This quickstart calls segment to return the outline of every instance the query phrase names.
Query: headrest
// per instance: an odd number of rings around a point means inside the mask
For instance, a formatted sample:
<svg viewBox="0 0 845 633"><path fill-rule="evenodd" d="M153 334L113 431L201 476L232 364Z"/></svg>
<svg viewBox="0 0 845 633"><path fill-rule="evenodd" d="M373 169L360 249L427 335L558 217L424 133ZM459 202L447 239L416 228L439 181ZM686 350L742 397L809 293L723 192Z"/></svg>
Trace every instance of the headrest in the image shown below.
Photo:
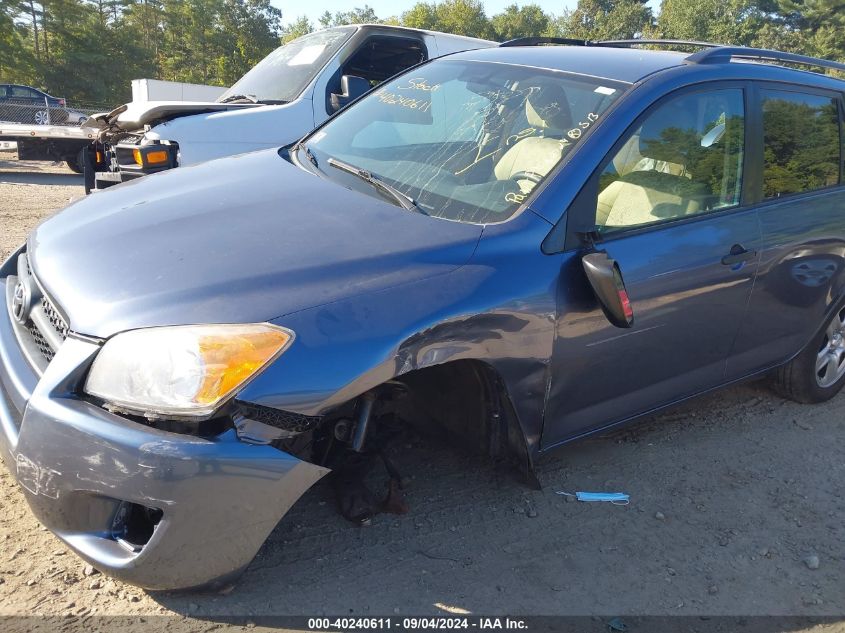
<svg viewBox="0 0 845 633"><path fill-rule="evenodd" d="M568 130L573 126L571 113L565 92L562 87L556 84L545 84L533 87L526 101L526 115L529 125L543 129Z"/></svg>
<svg viewBox="0 0 845 633"><path fill-rule="evenodd" d="M649 115L641 129L639 140L640 152L644 157L656 160L685 165L690 154L700 144L700 138L695 111L682 107L680 102L674 102L666 105Z"/></svg>

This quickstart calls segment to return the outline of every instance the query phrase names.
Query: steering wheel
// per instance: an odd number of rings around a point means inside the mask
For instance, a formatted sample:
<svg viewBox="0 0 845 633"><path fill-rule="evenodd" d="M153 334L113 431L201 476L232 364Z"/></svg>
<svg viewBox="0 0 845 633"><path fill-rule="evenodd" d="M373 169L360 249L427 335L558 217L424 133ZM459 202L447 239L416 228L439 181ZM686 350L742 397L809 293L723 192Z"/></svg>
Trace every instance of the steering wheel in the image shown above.
<svg viewBox="0 0 845 633"><path fill-rule="evenodd" d="M516 172L510 176L510 180L518 181L523 180L527 180L539 185L543 177L543 176L535 172L529 171L520 171Z"/></svg>

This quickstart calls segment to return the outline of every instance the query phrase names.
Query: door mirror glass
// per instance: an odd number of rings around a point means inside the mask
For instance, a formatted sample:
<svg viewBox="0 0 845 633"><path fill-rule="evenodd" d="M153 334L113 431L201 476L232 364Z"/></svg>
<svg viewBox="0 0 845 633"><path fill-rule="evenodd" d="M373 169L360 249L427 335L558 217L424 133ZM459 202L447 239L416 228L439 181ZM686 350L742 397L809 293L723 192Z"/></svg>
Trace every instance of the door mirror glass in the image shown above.
<svg viewBox="0 0 845 633"><path fill-rule="evenodd" d="M339 110L349 103L362 96L368 92L371 87L369 81L361 77L350 75L343 75L341 78L341 94L331 94L331 101L332 107L335 112Z"/></svg>

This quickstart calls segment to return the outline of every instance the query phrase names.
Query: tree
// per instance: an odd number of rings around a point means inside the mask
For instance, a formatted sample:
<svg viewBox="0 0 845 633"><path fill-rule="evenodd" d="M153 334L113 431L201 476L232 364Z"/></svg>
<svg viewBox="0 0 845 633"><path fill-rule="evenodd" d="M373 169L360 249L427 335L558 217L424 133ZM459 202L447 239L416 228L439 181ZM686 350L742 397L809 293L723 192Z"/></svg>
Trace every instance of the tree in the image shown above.
<svg viewBox="0 0 845 633"><path fill-rule="evenodd" d="M6 0L0 0L0 77L8 77L7 81L14 81L24 78L31 73L34 60L25 43L27 36L26 30L15 22L15 18L21 13L24 7L21 2Z"/></svg>
<svg viewBox="0 0 845 633"><path fill-rule="evenodd" d="M505 41L517 38L533 36L548 35L552 26L551 17L535 4L524 5L522 8L515 4L506 7L504 12L496 15L490 20L496 37L499 41Z"/></svg>
<svg viewBox="0 0 845 633"><path fill-rule="evenodd" d="M403 25L412 28L431 30L438 30L438 21L436 9L436 5L423 2L419 2L409 10L402 14L401 19Z"/></svg>
<svg viewBox="0 0 845 633"><path fill-rule="evenodd" d="M693 4L685 0L664 0L657 21L657 32L660 37L671 39L682 39L741 45L753 45L760 30L766 20L766 16L761 12L755 0L698 0Z"/></svg>
<svg viewBox="0 0 845 633"><path fill-rule="evenodd" d="M600 40L611 39L630 39L643 33L652 24L653 16L650 8L642 0L579 0L575 10L564 15L558 24L562 36L580 39Z"/></svg>
<svg viewBox="0 0 845 633"><path fill-rule="evenodd" d="M218 17L216 28L217 49L216 53L217 67L217 81L225 86L232 84L279 45L281 29L281 11L271 5L269 0L226 0Z"/></svg>
<svg viewBox="0 0 845 633"><path fill-rule="evenodd" d="M325 11L318 20L323 28L348 24L356 24L379 23L380 21L374 11L370 6L365 4L363 8L357 7L345 12L336 12L333 16L330 12Z"/></svg>
<svg viewBox="0 0 845 633"><path fill-rule="evenodd" d="M495 32L485 13L482 2L478 0L446 0L438 4L419 3L403 14L402 19L403 25L414 28L419 28L443 31L449 33L485 38L495 38Z"/></svg>
<svg viewBox="0 0 845 633"><path fill-rule="evenodd" d="M271 51L279 45L281 12L265 0L163 0L163 51L159 72L165 79L219 85L230 85Z"/></svg>
<svg viewBox="0 0 845 633"><path fill-rule="evenodd" d="M841 36L845 30L845 0L768 0L775 3L775 8L785 30L792 33L800 33L800 38L793 38L804 51L812 55L841 60L845 60L845 39Z"/></svg>
<svg viewBox="0 0 845 633"><path fill-rule="evenodd" d="M282 33L282 42L286 43L304 35L310 33L314 30L314 26L306 16L300 16L297 20L285 26Z"/></svg>

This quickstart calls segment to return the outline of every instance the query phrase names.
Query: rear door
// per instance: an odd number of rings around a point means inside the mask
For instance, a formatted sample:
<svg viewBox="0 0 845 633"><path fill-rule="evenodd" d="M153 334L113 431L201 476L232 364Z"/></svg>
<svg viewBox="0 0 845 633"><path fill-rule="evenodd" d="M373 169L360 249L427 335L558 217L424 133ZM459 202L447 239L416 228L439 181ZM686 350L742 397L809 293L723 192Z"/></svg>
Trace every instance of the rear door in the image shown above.
<svg viewBox="0 0 845 633"><path fill-rule="evenodd" d="M578 255L561 272L559 294L561 298L551 376L551 386L543 434L543 446L549 446L683 398L724 382L726 361L742 322L757 267L760 233L756 210L745 205L746 90L744 84L713 84L668 96L640 117L619 142L570 209L569 227L595 227L595 246L586 246L576 253L603 251L619 265L634 314L633 326L628 329L612 326L588 284Z"/></svg>
<svg viewBox="0 0 845 633"><path fill-rule="evenodd" d="M843 184L843 101L840 93L762 82L753 89L755 108L762 115L755 134L755 168L760 174L755 191L763 235L759 274L734 352L728 364L728 377L737 378L784 362L801 350L815 334L832 305L842 296L845 272L845 188ZM830 369L822 357L818 372Z"/></svg>

